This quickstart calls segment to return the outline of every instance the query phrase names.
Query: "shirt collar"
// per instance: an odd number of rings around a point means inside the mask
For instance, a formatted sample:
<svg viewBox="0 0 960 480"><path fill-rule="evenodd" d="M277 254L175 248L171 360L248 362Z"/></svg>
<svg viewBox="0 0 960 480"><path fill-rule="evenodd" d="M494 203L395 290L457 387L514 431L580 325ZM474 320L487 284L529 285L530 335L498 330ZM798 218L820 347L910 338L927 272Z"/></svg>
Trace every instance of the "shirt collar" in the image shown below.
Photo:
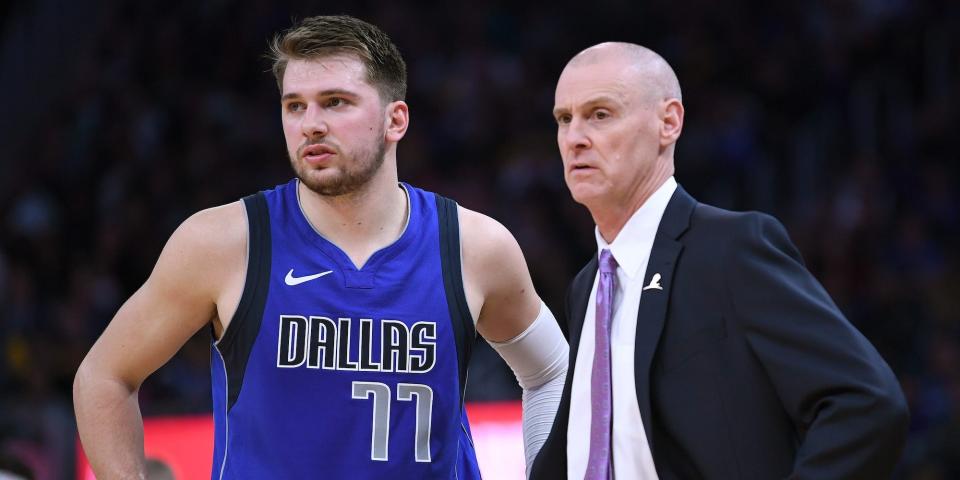
<svg viewBox="0 0 960 480"><path fill-rule="evenodd" d="M671 198L677 187L677 181L671 176L633 213L612 243L608 244L601 235L598 228L594 228L598 249L597 254L599 259L599 252L606 248L610 249L619 266L628 277L632 278L642 273L640 269L649 255L660 221Z"/></svg>

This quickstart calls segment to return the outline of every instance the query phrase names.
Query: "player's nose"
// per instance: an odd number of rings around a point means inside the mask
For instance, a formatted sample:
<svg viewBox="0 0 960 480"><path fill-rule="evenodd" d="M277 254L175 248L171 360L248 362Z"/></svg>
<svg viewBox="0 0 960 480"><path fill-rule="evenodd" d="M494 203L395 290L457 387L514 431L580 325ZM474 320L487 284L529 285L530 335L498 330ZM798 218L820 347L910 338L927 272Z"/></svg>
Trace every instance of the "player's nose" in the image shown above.
<svg viewBox="0 0 960 480"><path fill-rule="evenodd" d="M312 108L312 106L308 106L306 111L302 118L301 128L304 135L309 138L320 137L325 136L329 131L329 127L319 108Z"/></svg>

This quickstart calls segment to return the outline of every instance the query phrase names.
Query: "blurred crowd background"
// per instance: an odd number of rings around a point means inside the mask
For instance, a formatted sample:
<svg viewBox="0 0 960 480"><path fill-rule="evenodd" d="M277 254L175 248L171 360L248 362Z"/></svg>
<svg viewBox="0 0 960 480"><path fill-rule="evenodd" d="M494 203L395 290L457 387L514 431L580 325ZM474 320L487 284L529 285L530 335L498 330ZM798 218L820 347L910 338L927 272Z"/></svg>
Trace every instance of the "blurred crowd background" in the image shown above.
<svg viewBox="0 0 960 480"><path fill-rule="evenodd" d="M448 195L505 223L522 245L539 293L559 313L566 284L595 250L592 220L565 190L551 112L555 82L566 60L581 49L604 40L634 41L658 50L675 68L684 92L687 122L677 149L677 179L696 199L730 209L767 211L784 222L810 268L852 322L872 341L899 377L912 409L911 433L896 479L960 479L960 134L960 2L892 0L756 1L681 1L481 2L456 0L434 4L391 2L43 1L0 3L0 406L0 466L44 480L72 477L76 434L71 401L71 380L80 361L124 299L143 283L168 236L189 214L283 182L291 176L280 127L278 91L263 55L271 35L289 26L293 17L346 12L372 22L390 34L408 62L412 126L397 152L401 180ZM203 331L141 387L140 400L144 415L210 412L209 332ZM477 401L520 398L511 373L483 343L471 365L469 399Z"/></svg>

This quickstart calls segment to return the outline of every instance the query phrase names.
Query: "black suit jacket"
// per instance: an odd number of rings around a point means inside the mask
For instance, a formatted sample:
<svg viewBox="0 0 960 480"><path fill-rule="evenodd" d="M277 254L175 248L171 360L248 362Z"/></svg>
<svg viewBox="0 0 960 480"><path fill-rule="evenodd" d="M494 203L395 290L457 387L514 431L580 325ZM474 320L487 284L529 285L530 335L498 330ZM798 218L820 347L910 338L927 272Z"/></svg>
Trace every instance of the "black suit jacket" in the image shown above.
<svg viewBox="0 0 960 480"><path fill-rule="evenodd" d="M846 320L819 283L810 275L780 222L761 213L735 213L700 204L678 186L667 207L656 234L643 284L659 273L663 290L645 290L641 296L636 334L635 365L636 393L643 424L660 479L888 479L905 441L908 416L905 401L895 376L871 344ZM566 317L561 326L570 341L570 366L555 423L533 466L532 478L546 480L566 479L566 452L571 386L585 313L597 269L595 256L574 279L567 294Z"/></svg>

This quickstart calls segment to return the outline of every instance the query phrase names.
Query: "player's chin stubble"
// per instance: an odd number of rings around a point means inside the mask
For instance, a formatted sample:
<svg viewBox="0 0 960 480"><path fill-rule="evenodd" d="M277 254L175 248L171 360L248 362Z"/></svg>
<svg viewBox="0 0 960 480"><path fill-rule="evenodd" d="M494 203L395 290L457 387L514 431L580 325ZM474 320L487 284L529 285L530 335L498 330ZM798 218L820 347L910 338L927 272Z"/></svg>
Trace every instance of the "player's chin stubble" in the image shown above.
<svg viewBox="0 0 960 480"><path fill-rule="evenodd" d="M291 157L291 165L299 180L311 190L323 196L335 197L353 193L359 190L371 180L383 164L385 158L386 146L385 142L379 142L375 149L365 149L353 158L344 158L338 174L334 175L326 175L321 179L310 175L312 169L299 160ZM299 158L300 154L298 151L295 155Z"/></svg>

